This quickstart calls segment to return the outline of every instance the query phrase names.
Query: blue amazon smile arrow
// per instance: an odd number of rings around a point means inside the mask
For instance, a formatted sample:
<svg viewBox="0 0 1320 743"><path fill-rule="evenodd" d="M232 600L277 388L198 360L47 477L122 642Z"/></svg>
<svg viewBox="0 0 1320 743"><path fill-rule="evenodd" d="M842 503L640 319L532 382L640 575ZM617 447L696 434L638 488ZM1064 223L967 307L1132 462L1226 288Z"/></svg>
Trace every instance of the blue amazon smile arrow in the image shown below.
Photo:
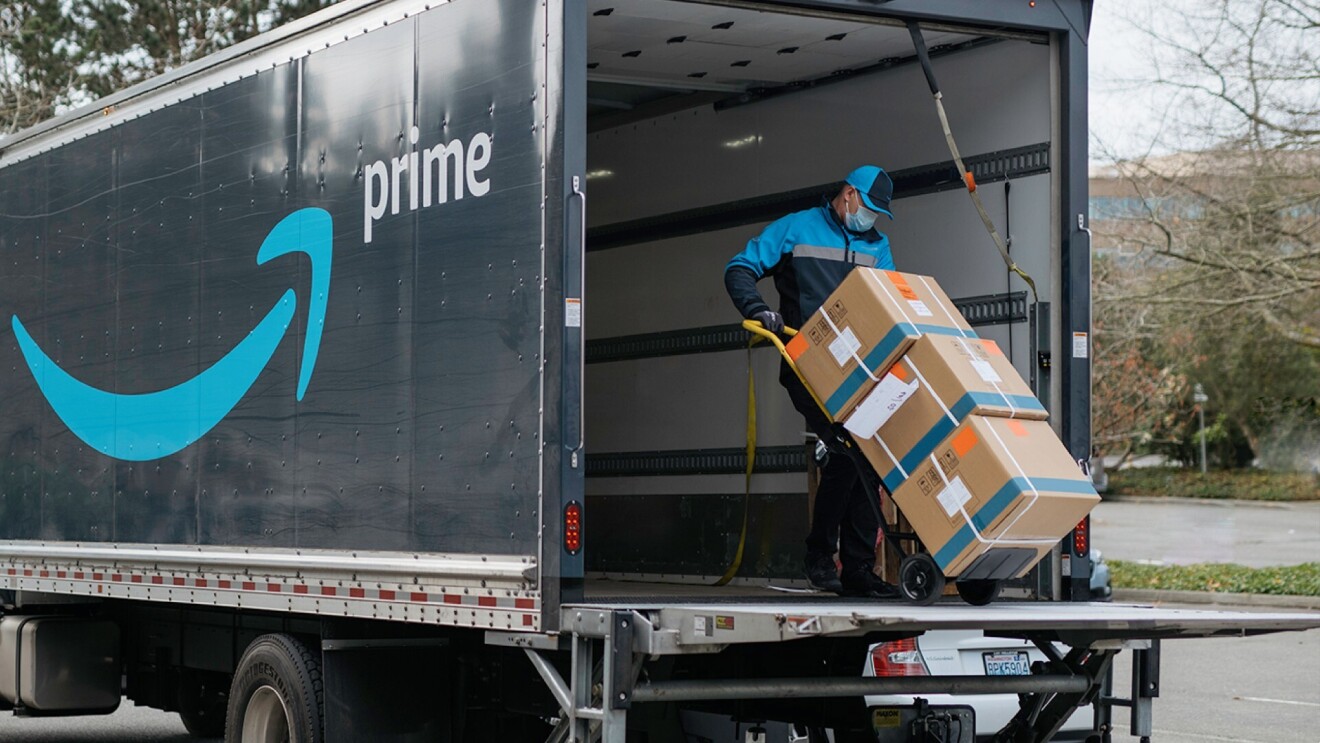
<svg viewBox="0 0 1320 743"><path fill-rule="evenodd" d="M296 293L289 288L241 343L210 367L183 383L160 391L138 394L111 393L82 383L58 366L38 345L15 314L11 323L22 353L40 389L58 417L83 441L106 455L122 460L143 461L166 457L194 443L218 423L240 402L273 356L296 311ZM296 397L301 401L308 386L316 360L324 326L332 262L332 219L325 210L306 207L287 216L270 231L257 253L257 265L290 253L303 252L310 257L312 269L308 321Z"/></svg>

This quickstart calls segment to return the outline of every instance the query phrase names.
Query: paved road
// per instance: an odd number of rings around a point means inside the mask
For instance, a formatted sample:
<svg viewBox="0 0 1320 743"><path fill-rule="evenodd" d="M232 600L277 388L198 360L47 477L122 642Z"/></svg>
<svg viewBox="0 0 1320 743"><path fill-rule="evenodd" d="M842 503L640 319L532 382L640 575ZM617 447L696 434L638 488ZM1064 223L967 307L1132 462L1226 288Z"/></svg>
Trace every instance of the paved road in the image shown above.
<svg viewBox="0 0 1320 743"><path fill-rule="evenodd" d="M1320 629L1301 633L1287 633L1246 638L1187 639L1162 642L1161 695L1153 704L1153 741L1160 743L1215 743L1222 740L1244 743L1314 743L1320 740ZM1130 687L1130 655L1122 652L1115 662L1115 684L1121 696L1128 696ZM1115 709L1115 743L1133 743L1126 710Z"/></svg>
<svg viewBox="0 0 1320 743"><path fill-rule="evenodd" d="M34 719L13 718L9 712L0 712L0 742L7 743L198 743L201 739L190 738L176 714L135 707L127 701L117 712L108 716Z"/></svg>
<svg viewBox="0 0 1320 743"><path fill-rule="evenodd" d="M1150 560L1179 564L1203 562L1232 562L1258 567L1320 561L1320 502L1276 504L1241 501L1207 501L1187 499L1143 499L1134 501L1104 501L1092 513L1093 543L1107 558L1129 560Z"/></svg>

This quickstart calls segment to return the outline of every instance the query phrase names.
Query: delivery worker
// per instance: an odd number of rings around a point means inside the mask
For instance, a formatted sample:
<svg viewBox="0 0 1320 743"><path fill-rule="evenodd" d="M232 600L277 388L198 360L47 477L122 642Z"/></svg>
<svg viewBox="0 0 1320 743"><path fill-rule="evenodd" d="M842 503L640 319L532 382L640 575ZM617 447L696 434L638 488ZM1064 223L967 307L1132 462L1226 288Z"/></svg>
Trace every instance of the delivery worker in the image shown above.
<svg viewBox="0 0 1320 743"><path fill-rule="evenodd" d="M798 329L857 265L894 270L888 239L873 226L880 213L893 218L889 208L893 187L891 177L880 167L865 164L850 173L835 196L814 208L792 213L771 223L726 265L724 277L727 291L743 317L758 321L771 332L780 332L786 324ZM812 587L845 595L884 598L896 597L896 590L873 574L879 519L875 493L868 493L853 463L844 454L828 457L823 466L806 543L805 571ZM792 402L825 447L838 451L838 442L828 419L786 362L780 369L780 380ZM757 281L772 275L780 297L780 311L772 310L757 290ZM838 547L843 573L836 570L833 554Z"/></svg>

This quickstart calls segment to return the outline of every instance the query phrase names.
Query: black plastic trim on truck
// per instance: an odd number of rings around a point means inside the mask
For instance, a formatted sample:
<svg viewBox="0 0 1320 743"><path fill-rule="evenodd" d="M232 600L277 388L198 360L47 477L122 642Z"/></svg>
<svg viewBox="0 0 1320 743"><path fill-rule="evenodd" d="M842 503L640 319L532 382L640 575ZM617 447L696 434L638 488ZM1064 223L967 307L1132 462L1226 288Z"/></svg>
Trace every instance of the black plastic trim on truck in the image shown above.
<svg viewBox="0 0 1320 743"><path fill-rule="evenodd" d="M1059 195L1061 212L1059 223L1060 306L1055 334L1055 371L1059 376L1061 396L1058 414L1060 437L1079 464L1088 462L1091 452L1091 398L1092 374L1090 354L1091 328L1091 238L1088 219L1089 177L1087 157L1088 127L1088 49L1084 33L1089 28L1091 3L1064 4L1058 9L1068 22L1069 30L1059 32L1057 46L1060 94L1057 137L1060 145ZM1071 566L1063 575L1061 598L1081 602L1090 599L1091 561L1075 547L1073 534L1063 541L1062 550ZM1089 515L1084 521L1089 532Z"/></svg>
<svg viewBox="0 0 1320 743"><path fill-rule="evenodd" d="M749 335L739 323L593 339L588 341L586 352L587 364L671 356L729 351L746 348ZM1028 302L1027 291L975 296L952 300L956 307L972 326L1002 325L1026 322L1028 318Z"/></svg>
<svg viewBox="0 0 1320 743"><path fill-rule="evenodd" d="M548 284L544 287L546 358L558 358L558 386L546 385L546 421L558 421L557 432L547 430L547 438L559 438L558 455L547 468L547 482L559 484L542 495L542 573L543 579L542 628L550 632L559 629L558 605L583 599L585 567L583 550L568 551L564 538L566 509L572 502L585 503L584 413L586 329L580 319L570 323L567 299L581 300L585 293L585 267L586 197L585 193L587 90L587 5L569 0L551 0L546 3L546 101L549 151L545 155L547 192L545 262ZM562 47L554 43L557 35L561 37Z"/></svg>
<svg viewBox="0 0 1320 743"><path fill-rule="evenodd" d="M787 213L812 207L838 187L837 181L784 192L594 227L587 231L588 252L771 221ZM1050 172L1050 142L1041 143L975 155L964 159L979 185ZM894 182L895 199L966 188L952 160L896 170L890 174Z"/></svg>
<svg viewBox="0 0 1320 743"><path fill-rule="evenodd" d="M587 454L586 472L587 478L680 475L740 475L746 472L747 461L745 447L627 452ZM757 448L753 473L766 474L806 472L807 466L805 446L777 446Z"/></svg>

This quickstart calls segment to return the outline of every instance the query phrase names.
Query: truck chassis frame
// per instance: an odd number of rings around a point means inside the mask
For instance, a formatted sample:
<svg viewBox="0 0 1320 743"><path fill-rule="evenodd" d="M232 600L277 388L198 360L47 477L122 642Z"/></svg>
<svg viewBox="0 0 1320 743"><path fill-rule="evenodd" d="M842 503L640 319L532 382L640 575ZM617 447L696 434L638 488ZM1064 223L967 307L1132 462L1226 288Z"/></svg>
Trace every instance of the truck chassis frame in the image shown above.
<svg viewBox="0 0 1320 743"><path fill-rule="evenodd" d="M1150 737L1153 701L1158 695L1159 642L1165 638L1243 636L1310 626L1304 615L1193 611L1128 605L1074 603L1043 608L1004 603L981 610L950 604L916 608L891 602L847 603L799 603L787 612L782 604L674 604L639 608L601 603L564 606L559 636L487 631L486 643L522 649L561 709L550 743L624 743L629 711L636 705L669 702L861 697L870 694L1019 694L1021 709L996 740L1047 742L1079 707L1095 704L1095 729L1106 741L1113 728L1113 707L1129 707L1133 736ZM963 629L976 626L993 635L1028 639L1049 659L1034 666L1032 675L1015 677L949 676L890 678L851 676L701 678L680 680L650 679L648 664L672 656L717 654L738 644L754 645L820 637L911 637L935 629ZM1134 652L1130 699L1113 696L1112 661L1123 649ZM557 669L551 657L567 652L571 662L567 678Z"/></svg>

